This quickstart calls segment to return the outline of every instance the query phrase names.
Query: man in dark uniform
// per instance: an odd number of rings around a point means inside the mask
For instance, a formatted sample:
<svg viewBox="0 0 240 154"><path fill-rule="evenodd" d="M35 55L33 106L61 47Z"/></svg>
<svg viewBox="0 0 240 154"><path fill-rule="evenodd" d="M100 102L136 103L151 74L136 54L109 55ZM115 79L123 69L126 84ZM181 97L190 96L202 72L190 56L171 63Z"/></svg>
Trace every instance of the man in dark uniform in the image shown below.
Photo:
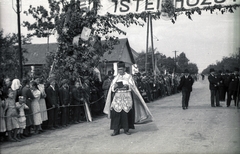
<svg viewBox="0 0 240 154"><path fill-rule="evenodd" d="M212 67L210 70L210 73L208 77L209 83L209 87L211 94L211 107L215 107L214 99L215 101L216 99L216 107L221 107L220 103L219 102L219 90L218 88L220 87L218 87L220 83L219 84L219 80L218 78L215 74L215 71Z"/></svg>
<svg viewBox="0 0 240 154"><path fill-rule="evenodd" d="M230 75L229 80L228 92L227 103L227 107L229 107L231 103L232 97L233 95L233 99L236 107L237 104L237 99L236 101L237 96L237 92L239 87L238 88L239 80L239 68L235 68L235 69L234 73Z"/></svg>
<svg viewBox="0 0 240 154"><path fill-rule="evenodd" d="M194 82L193 78L190 75L188 69L185 69L184 74L181 78L180 81L180 83L178 87L179 90L182 90L182 106L183 110L188 109L190 95L192 90L192 86Z"/></svg>
<svg viewBox="0 0 240 154"><path fill-rule="evenodd" d="M49 108L48 113L48 129L50 129L52 130L56 128L59 128L58 121L58 117L59 101L59 91L56 85L57 84L55 80L54 79L50 79L49 82L50 83L49 87L46 88L46 105L48 110Z"/></svg>

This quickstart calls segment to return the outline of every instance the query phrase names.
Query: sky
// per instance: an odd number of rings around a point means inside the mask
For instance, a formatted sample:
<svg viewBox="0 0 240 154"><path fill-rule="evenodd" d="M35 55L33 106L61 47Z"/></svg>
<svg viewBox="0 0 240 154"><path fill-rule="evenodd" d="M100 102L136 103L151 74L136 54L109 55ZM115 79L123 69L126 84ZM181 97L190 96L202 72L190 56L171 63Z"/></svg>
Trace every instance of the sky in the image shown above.
<svg viewBox="0 0 240 154"><path fill-rule="evenodd" d="M240 49L240 7L233 13L226 13L222 14L216 10L212 15L210 12L204 12L200 15L196 14L192 15L192 20L190 20L184 15L179 15L175 24L170 21L162 20L153 20L153 38L154 48L161 53L162 53L169 57L175 57L175 50L178 56L180 53L184 52L191 63L197 64L200 72L208 66L208 65L217 63L215 61L221 61L223 57L227 57L238 53ZM146 22L144 27L133 25L129 27L125 27L121 25L117 25L128 34L124 35L112 34L121 38L128 38L131 48L138 52L146 51L146 43L147 29ZM5 35L11 33L18 33L17 20L17 16L12 7L12 0L0 0L0 28L3 29ZM30 5L37 6L42 5L48 8L48 0L23 0L22 5L21 22L26 21L33 21L32 17L24 15L23 11L28 9ZM40 39L35 37L32 41L33 44L43 43L47 43L47 39L45 38ZM28 33L27 29L21 26L21 32L24 36ZM56 36L50 36L50 42L56 42ZM108 10L113 9L113 5L107 6Z"/></svg>

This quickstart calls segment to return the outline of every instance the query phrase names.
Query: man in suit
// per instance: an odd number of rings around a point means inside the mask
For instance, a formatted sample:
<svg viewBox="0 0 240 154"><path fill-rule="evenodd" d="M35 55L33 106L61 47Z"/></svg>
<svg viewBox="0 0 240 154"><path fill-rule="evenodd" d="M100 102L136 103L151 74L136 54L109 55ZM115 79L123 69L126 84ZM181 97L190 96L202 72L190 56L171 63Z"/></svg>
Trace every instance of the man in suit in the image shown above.
<svg viewBox="0 0 240 154"><path fill-rule="evenodd" d="M215 71L212 67L210 70L210 73L208 77L209 83L209 87L211 94L211 107L222 107L221 106L219 102L219 91L220 79L215 75ZM216 106L215 105L214 100L216 100Z"/></svg>
<svg viewBox="0 0 240 154"><path fill-rule="evenodd" d="M239 75L238 71L239 73L239 68L235 68L234 72L232 72L234 73L230 75L229 80L228 92L227 103L227 107L229 107L231 103L232 97L233 95L233 99L236 107L237 103L237 94L239 86Z"/></svg>
<svg viewBox="0 0 240 154"><path fill-rule="evenodd" d="M192 91L192 86L194 82L193 78L190 75L188 69L185 69L184 71L184 75L181 77L179 87L178 85L178 90L181 90L182 92L182 106L183 110L188 109L190 95Z"/></svg>
<svg viewBox="0 0 240 154"><path fill-rule="evenodd" d="M54 79L50 79L49 82L50 83L49 87L46 88L46 105L48 110L49 108L48 113L48 128L52 130L56 128L59 128L58 121L58 117L59 101L59 94L58 89L56 85L56 81Z"/></svg>

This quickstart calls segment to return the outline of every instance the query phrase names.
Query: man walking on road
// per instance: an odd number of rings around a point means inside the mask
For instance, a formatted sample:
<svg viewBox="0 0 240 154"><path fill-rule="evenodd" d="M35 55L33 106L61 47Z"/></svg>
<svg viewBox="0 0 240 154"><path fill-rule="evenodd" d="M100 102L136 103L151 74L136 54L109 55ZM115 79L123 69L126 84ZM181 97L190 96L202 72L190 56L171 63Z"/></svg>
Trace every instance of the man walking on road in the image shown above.
<svg viewBox="0 0 240 154"><path fill-rule="evenodd" d="M184 74L181 78L180 81L180 85L179 83L178 89L182 91L182 106L183 110L188 109L190 95L192 90L192 86L194 82L193 78L189 75L189 73L188 69L185 69Z"/></svg>
<svg viewBox="0 0 240 154"><path fill-rule="evenodd" d="M209 88L211 92L211 107L216 107L221 107L219 101L219 90L218 88L220 87L218 87L220 83L219 84L219 80L215 74L215 71L212 67L210 70L210 73L208 77L209 83ZM216 101L216 106L215 106L214 101L215 99Z"/></svg>

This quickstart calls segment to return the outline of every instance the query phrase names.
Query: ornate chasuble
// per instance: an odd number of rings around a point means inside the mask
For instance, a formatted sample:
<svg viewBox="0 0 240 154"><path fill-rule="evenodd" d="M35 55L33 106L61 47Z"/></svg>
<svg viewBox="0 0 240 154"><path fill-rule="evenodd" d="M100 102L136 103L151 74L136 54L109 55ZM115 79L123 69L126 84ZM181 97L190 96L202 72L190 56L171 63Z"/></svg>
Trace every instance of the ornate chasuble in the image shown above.
<svg viewBox="0 0 240 154"><path fill-rule="evenodd" d="M133 101L132 102L131 89L131 84L130 77L132 77L127 74L124 75L120 76L119 77L116 81L117 82L118 82L122 81L125 86L126 83L129 87L129 90L121 90L119 89L115 91L112 89L113 92L115 92L115 93L114 97L112 101L111 108L112 108L117 112L121 112L123 110L127 113L132 109Z"/></svg>

